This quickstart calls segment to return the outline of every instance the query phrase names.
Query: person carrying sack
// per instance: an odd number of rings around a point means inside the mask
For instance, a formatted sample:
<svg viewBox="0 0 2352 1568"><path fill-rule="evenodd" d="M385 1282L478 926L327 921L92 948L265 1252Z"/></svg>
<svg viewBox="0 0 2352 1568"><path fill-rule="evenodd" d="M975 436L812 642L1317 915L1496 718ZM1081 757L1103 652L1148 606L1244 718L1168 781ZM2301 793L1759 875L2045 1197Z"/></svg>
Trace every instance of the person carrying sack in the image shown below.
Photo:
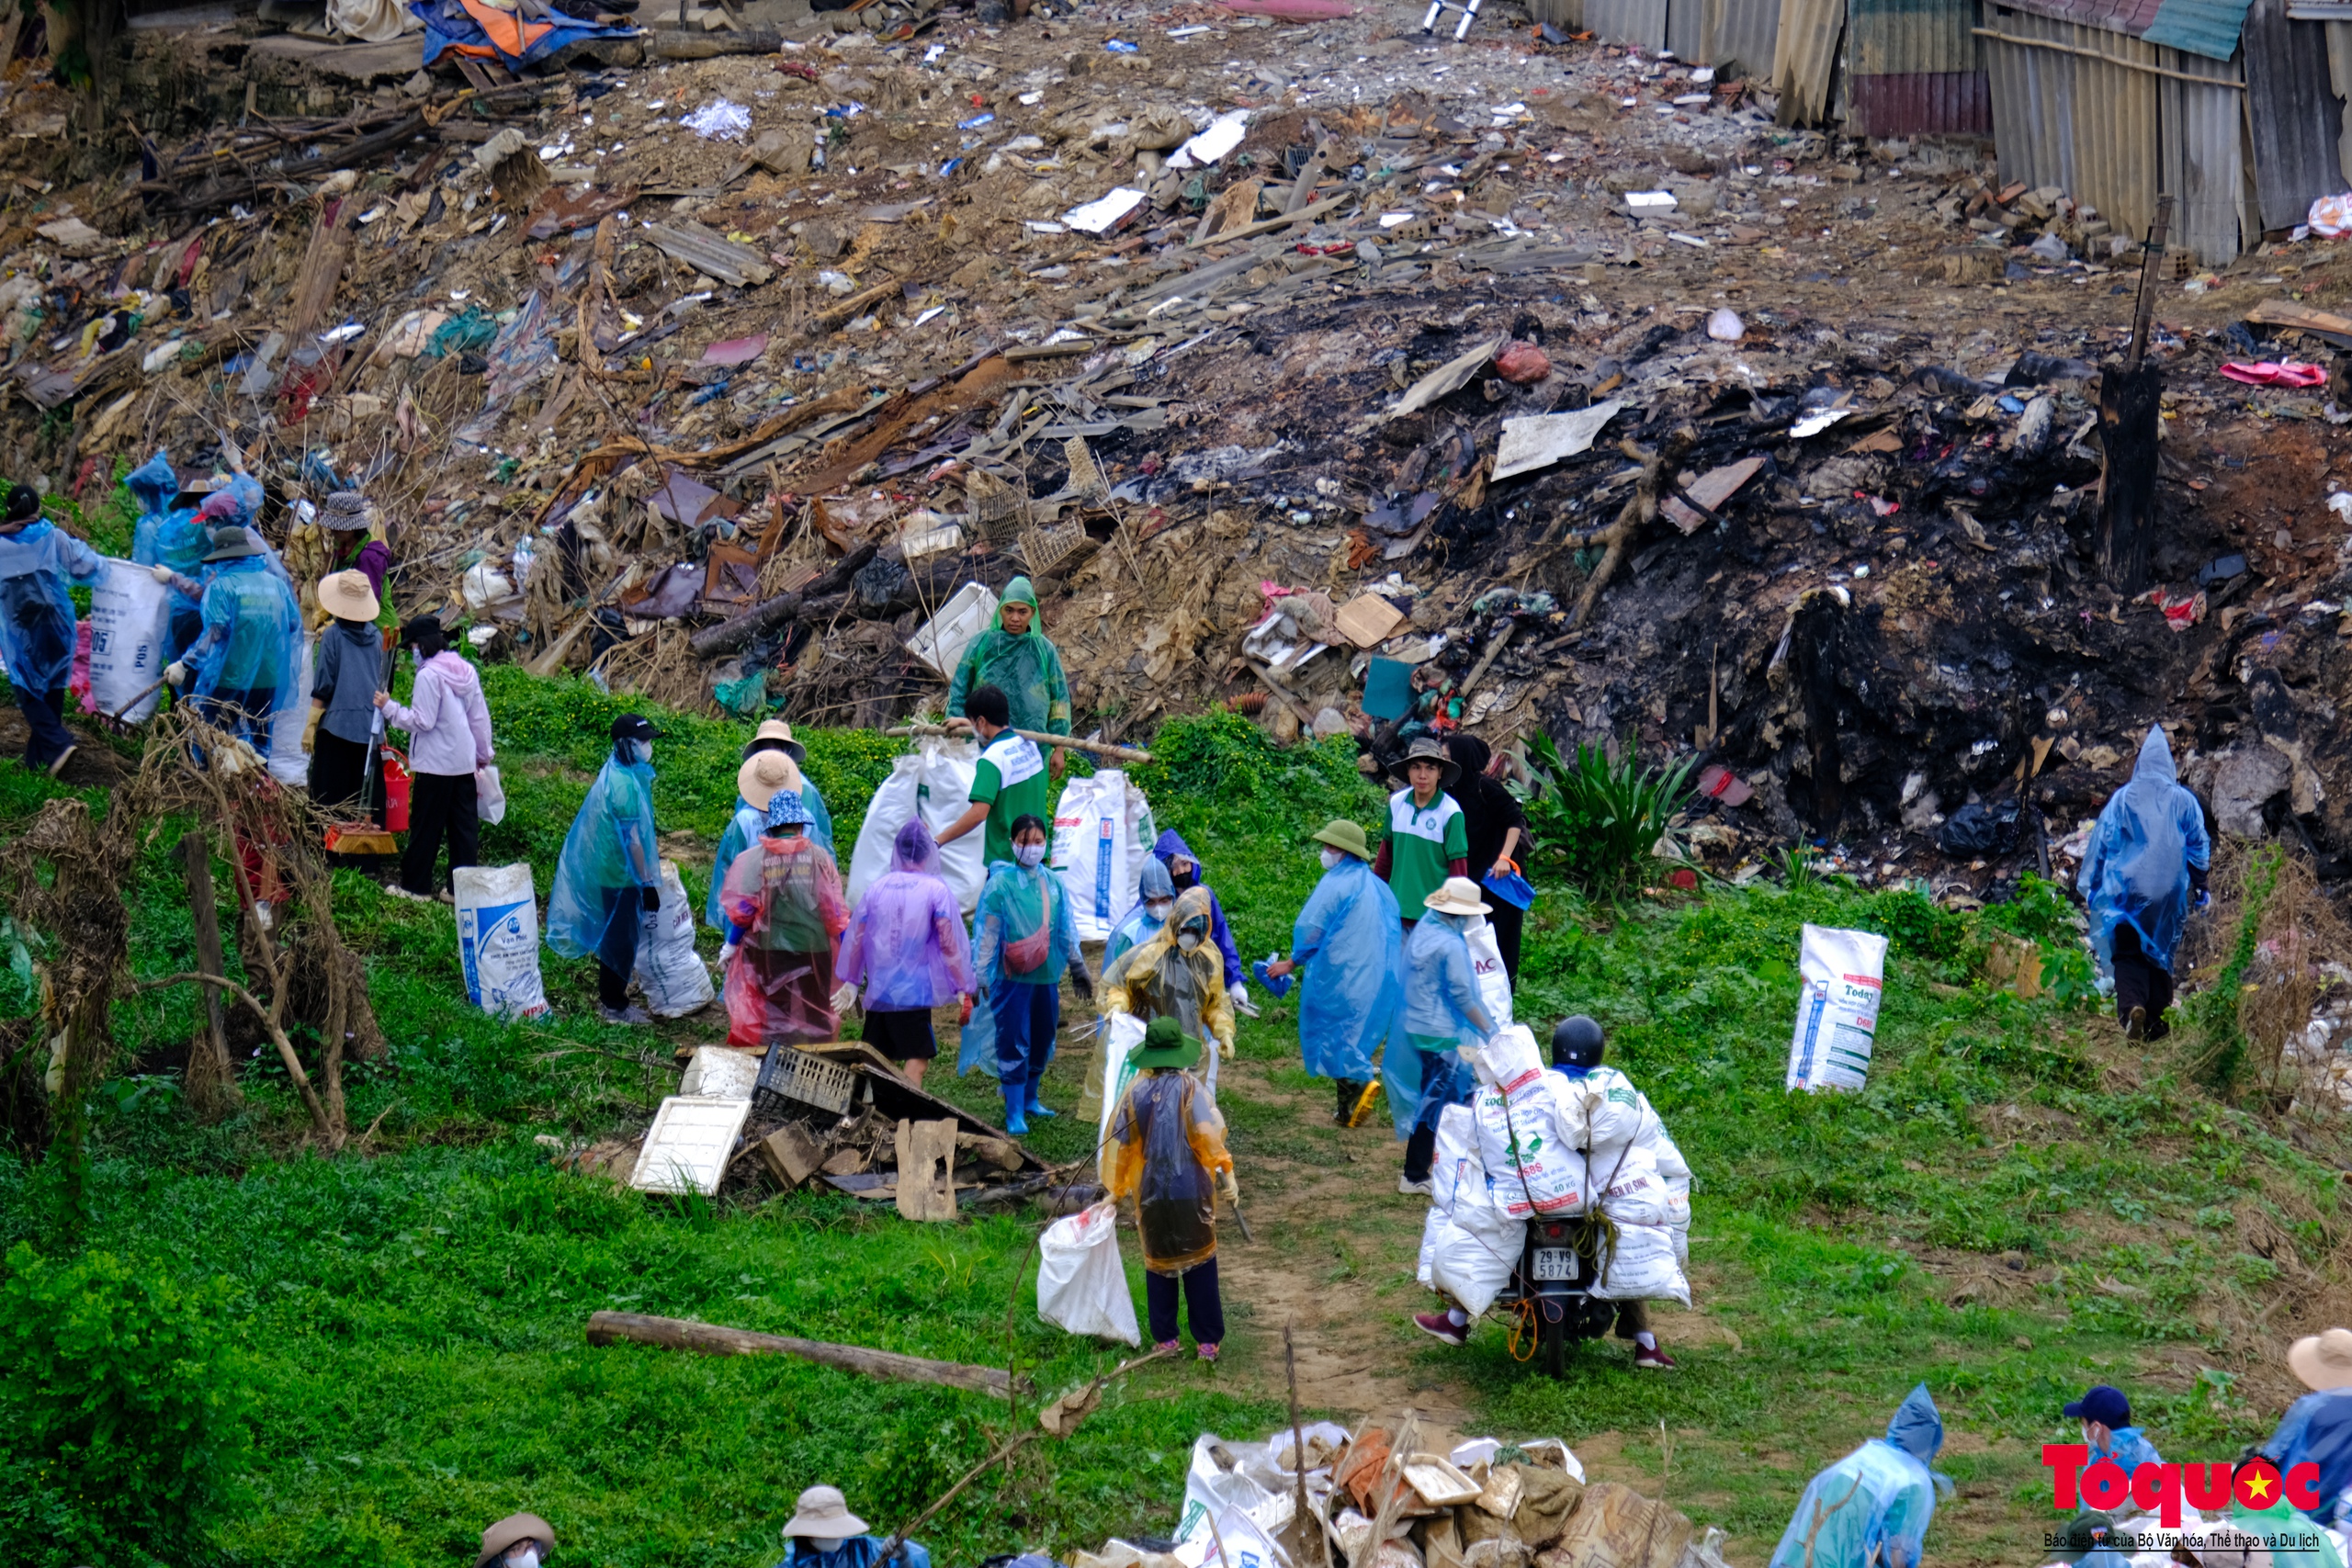
<svg viewBox="0 0 2352 1568"><path fill-rule="evenodd" d="M1346 1126L1373 1074L1373 1055L1388 1041L1401 1004L1403 948L1399 911L1395 895L1372 871L1370 844L1359 823L1336 818L1311 836L1318 849L1323 875L1295 920L1290 955L1266 965L1267 978L1279 979L1303 968L1297 1026L1303 1060L1307 1072L1336 1080L1335 1122Z"/></svg>
<svg viewBox="0 0 2352 1568"><path fill-rule="evenodd" d="M1468 919L1488 912L1476 884L1456 875L1424 898L1425 913L1405 942L1404 1026L1411 1051L1388 1055L1396 1068L1418 1067L1417 1111L1397 1189L1401 1194L1434 1195L1430 1179L1439 1119L1446 1106L1465 1100L1470 1090L1455 1054L1459 1045L1477 1045L1498 1027L1481 1001L1464 930Z"/></svg>
<svg viewBox="0 0 2352 1568"><path fill-rule="evenodd" d="M606 1023L636 1027L651 1022L650 1014L628 999L643 915L659 910L662 882L652 795L652 742L662 734L640 715L623 714L611 726L612 750L584 799L561 849L548 907L547 945L567 958L594 957L597 961L600 1014Z"/></svg>
<svg viewBox="0 0 2352 1568"><path fill-rule="evenodd" d="M1188 1070L1202 1055L1202 1044L1170 1016L1152 1019L1131 1058L1139 1075L1128 1085L1112 1119L1110 1140L1115 1151L1108 1186L1114 1201L1134 1201L1145 1261L1148 1317L1152 1339L1161 1350L1178 1348L1179 1292L1202 1361L1216 1362L1226 1330L1217 1273L1215 1201L1219 1191L1238 1209L1238 1188L1215 1095Z"/></svg>

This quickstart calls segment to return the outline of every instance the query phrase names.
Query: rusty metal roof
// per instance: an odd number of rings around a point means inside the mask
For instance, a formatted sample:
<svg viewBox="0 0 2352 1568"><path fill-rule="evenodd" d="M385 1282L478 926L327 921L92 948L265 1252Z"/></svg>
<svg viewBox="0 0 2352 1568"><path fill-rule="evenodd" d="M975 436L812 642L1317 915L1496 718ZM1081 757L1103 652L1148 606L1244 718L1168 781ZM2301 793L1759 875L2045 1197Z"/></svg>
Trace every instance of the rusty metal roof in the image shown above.
<svg viewBox="0 0 2352 1568"><path fill-rule="evenodd" d="M2057 20L2098 28L2215 60L2227 61L2235 53L2250 0L2007 0L2015 8Z"/></svg>

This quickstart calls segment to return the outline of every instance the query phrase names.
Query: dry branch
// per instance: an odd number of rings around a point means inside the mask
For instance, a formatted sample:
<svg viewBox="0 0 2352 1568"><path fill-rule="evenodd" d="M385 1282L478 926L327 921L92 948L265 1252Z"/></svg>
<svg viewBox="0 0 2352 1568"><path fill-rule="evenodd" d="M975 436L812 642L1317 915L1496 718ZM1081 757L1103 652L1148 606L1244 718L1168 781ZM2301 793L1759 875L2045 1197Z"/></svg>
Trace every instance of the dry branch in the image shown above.
<svg viewBox="0 0 2352 1568"><path fill-rule="evenodd" d="M1006 1398L1011 1394L1009 1373L1001 1370L937 1360L875 1349L760 1333L680 1319L601 1310L591 1315L585 1333L594 1347L627 1341L713 1355L781 1354L879 1379L927 1382Z"/></svg>

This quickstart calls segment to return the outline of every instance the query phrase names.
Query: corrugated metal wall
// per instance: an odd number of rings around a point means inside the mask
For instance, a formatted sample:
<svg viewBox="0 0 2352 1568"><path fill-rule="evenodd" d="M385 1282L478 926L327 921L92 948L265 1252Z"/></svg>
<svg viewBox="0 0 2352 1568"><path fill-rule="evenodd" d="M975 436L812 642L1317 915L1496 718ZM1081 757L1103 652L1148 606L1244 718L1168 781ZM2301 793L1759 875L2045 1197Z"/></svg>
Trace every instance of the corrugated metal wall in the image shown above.
<svg viewBox="0 0 2352 1568"><path fill-rule="evenodd" d="M1831 109L1831 92L1846 17L1846 0L1782 0L1778 22L1773 72L1770 79L1780 99L1777 118L1781 125L1818 125Z"/></svg>
<svg viewBox="0 0 2352 1568"><path fill-rule="evenodd" d="M2312 199L2344 189L2336 145L2341 121L2340 105L2331 85L2326 24L2289 19L2286 0L2254 0L2241 37L2245 74L2253 110L2251 129L2260 220L2265 230L2288 230L2303 221Z"/></svg>
<svg viewBox="0 0 2352 1568"><path fill-rule="evenodd" d="M2173 243L2217 266L2239 254L2242 224L2250 224L2240 130L2244 109L2235 67L2105 30L1993 6L1985 25L2000 37L1986 39L1996 144L2003 179L2059 186L2096 209L2121 232L2144 234L2160 189L2177 197Z"/></svg>
<svg viewBox="0 0 2352 1568"><path fill-rule="evenodd" d="M1584 0L1584 27L1593 32L1600 42L1635 46L1652 52L1668 48L1668 0Z"/></svg>
<svg viewBox="0 0 2352 1568"><path fill-rule="evenodd" d="M1781 6L1780 0L1703 0L1703 55L1695 62L1720 68L1736 63L1743 75L1764 83L1771 79ZM1694 0L1672 0L1676 13L1694 7Z"/></svg>
<svg viewBox="0 0 2352 1568"><path fill-rule="evenodd" d="M1977 38L1978 0L1849 0L1848 24L1854 130L1877 137L1929 134L1989 134L1989 94Z"/></svg>
<svg viewBox="0 0 2352 1568"><path fill-rule="evenodd" d="M1857 73L1851 81L1852 118L1849 130L1872 137L1905 137L1924 135L1992 135L1989 80L1983 71L1950 73L1867 75Z"/></svg>
<svg viewBox="0 0 2352 1568"><path fill-rule="evenodd" d="M1585 30L1585 0L1528 0L1530 14L1534 21L1549 23L1566 31L1572 32Z"/></svg>

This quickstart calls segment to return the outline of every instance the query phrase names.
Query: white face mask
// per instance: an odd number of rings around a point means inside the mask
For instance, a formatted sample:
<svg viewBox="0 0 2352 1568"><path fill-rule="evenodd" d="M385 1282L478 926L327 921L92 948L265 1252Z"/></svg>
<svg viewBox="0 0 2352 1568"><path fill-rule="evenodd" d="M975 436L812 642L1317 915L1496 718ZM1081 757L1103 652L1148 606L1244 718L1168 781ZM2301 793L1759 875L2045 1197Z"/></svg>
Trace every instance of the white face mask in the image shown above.
<svg viewBox="0 0 2352 1568"><path fill-rule="evenodd" d="M641 740L633 743L637 761L650 766L653 760L653 747L651 742Z"/></svg>
<svg viewBox="0 0 2352 1568"><path fill-rule="evenodd" d="M1346 856L1346 852L1334 847L1325 846L1320 852L1320 859L1323 868L1327 871L1337 867Z"/></svg>
<svg viewBox="0 0 2352 1568"><path fill-rule="evenodd" d="M1147 903L1146 908L1148 915L1153 919L1164 923L1172 912L1173 901Z"/></svg>
<svg viewBox="0 0 2352 1568"><path fill-rule="evenodd" d="M1198 932L1185 931L1179 934L1177 941L1180 948L1187 953L1199 947L1203 939Z"/></svg>
<svg viewBox="0 0 2352 1568"><path fill-rule="evenodd" d="M536 1542L524 1546L518 1554L509 1555L505 1560L510 1568L539 1568L541 1558Z"/></svg>
<svg viewBox="0 0 2352 1568"><path fill-rule="evenodd" d="M1045 852L1045 845L1040 844L1023 844L1013 846L1016 862L1024 868L1034 868L1041 863Z"/></svg>

